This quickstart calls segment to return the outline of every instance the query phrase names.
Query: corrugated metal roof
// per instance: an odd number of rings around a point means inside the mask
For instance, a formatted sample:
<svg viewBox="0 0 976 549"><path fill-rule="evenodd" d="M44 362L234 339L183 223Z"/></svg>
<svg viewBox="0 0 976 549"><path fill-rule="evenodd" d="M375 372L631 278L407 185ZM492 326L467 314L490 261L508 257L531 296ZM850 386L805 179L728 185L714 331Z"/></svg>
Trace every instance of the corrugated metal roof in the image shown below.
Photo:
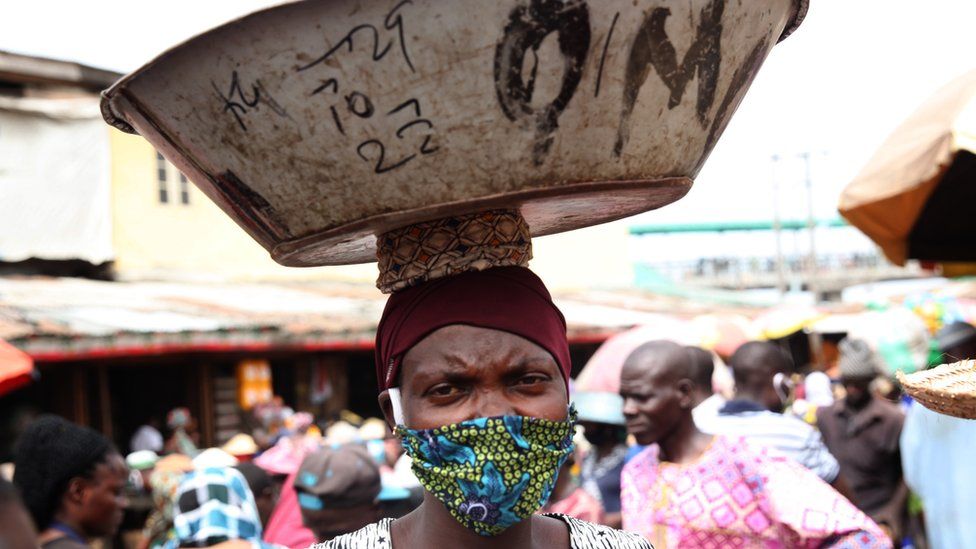
<svg viewBox="0 0 976 549"><path fill-rule="evenodd" d="M336 283L279 284L243 283L108 282L69 278L13 277L0 279L0 336L41 360L221 349L294 347L306 349L369 348L386 299L373 287ZM661 312L674 313L682 308L664 298L604 292L561 295L555 299L567 318L571 340L600 341L608 335L658 318Z"/></svg>

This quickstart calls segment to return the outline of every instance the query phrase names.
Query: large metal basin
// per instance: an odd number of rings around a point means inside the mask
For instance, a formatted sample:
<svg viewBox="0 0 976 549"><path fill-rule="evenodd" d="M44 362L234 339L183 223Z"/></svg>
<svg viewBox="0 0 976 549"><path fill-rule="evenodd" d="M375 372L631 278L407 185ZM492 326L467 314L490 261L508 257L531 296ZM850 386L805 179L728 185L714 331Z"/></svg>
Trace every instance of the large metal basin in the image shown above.
<svg viewBox="0 0 976 549"><path fill-rule="evenodd" d="M105 92L102 107L107 122L145 137L283 265L306 266L373 261L375 235L408 223L493 207L520 207L536 236L614 220L664 205L683 197L773 45L796 27L806 10L806 0L321 0L284 4L225 24L168 51Z"/></svg>

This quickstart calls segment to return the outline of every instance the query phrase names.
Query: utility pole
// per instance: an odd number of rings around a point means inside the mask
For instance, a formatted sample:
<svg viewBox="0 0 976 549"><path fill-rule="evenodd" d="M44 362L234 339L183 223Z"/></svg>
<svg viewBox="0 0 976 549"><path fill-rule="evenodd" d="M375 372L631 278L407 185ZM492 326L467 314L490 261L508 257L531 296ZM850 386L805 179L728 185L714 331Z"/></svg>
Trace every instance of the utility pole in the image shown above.
<svg viewBox="0 0 976 549"><path fill-rule="evenodd" d="M813 294L815 303L819 302L819 293L817 281L817 274L818 270L815 237L816 224L814 214L814 199L812 186L811 167L811 153L805 152L798 156L804 161L805 177L805 184L807 192L807 200L808 214L807 225L809 236L809 248L808 263L807 282L808 290Z"/></svg>
<svg viewBox="0 0 976 549"><path fill-rule="evenodd" d="M780 215L780 200L779 196L780 188L780 183L777 169L780 159L779 155L774 154L771 158L772 162L773 216L773 227L775 238L775 244L776 252L775 261L777 276L777 289L779 296L781 302L784 298L787 288L786 275L784 269L784 262L782 246L782 225Z"/></svg>

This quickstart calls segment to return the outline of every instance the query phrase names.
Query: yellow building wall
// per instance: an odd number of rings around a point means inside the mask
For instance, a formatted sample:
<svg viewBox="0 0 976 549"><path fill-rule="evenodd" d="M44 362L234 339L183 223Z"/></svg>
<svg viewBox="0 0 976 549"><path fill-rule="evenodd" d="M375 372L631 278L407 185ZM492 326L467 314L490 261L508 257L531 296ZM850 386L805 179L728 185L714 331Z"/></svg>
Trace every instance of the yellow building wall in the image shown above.
<svg viewBox="0 0 976 549"><path fill-rule="evenodd" d="M287 268L276 264L265 250L253 240L191 183L189 187L189 204L181 204L179 172L167 162L168 203L160 203L156 150L142 138L111 129L113 241L116 257L115 266L120 279L231 280L326 280L374 283L377 273L375 264L312 268ZM633 276L627 250L628 236L626 222L617 222L570 233L534 239L534 258L530 265L552 289L575 289L591 287L618 287L631 285Z"/></svg>
<svg viewBox="0 0 976 549"><path fill-rule="evenodd" d="M275 263L266 251L243 231L195 186L189 183L189 204L181 204L179 172L167 162L168 203L160 203L156 150L140 137L111 129L113 241L116 255L115 265L120 279L239 280L337 280L358 282L376 280L375 265L313 268L286 268Z"/></svg>

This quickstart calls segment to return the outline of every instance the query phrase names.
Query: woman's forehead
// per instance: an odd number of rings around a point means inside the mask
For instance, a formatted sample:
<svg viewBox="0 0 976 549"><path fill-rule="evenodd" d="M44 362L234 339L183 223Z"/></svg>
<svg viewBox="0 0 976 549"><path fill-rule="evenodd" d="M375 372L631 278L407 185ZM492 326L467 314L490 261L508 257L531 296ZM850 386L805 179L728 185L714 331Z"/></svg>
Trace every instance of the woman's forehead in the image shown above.
<svg viewBox="0 0 976 549"><path fill-rule="evenodd" d="M506 369L518 364L531 364L537 366L546 364L557 372L558 368L555 360L549 352L533 342L518 335L503 331L466 325L451 325L432 332L406 353L403 360L404 374L431 373L435 371L466 370L471 368Z"/></svg>

